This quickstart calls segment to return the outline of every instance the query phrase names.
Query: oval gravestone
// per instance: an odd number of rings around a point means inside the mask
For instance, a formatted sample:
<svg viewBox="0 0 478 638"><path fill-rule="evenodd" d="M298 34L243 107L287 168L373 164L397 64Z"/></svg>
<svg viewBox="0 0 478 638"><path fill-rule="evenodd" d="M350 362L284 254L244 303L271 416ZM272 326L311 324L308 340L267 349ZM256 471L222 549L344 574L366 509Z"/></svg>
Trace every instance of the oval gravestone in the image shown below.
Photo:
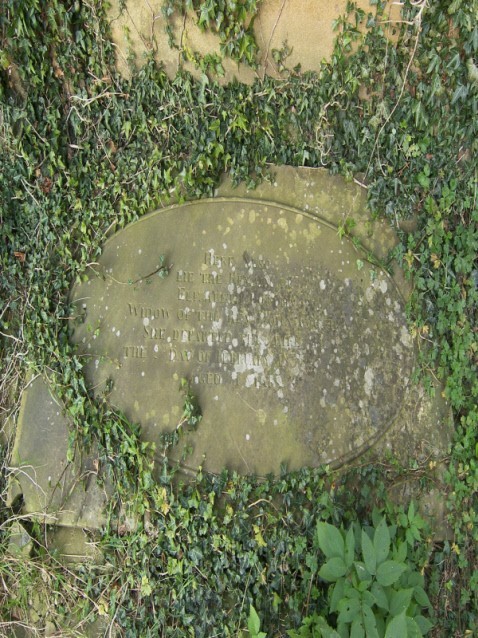
<svg viewBox="0 0 478 638"><path fill-rule="evenodd" d="M391 278L365 260L348 239L339 237L336 228L307 213L263 201L214 198L157 211L121 230L107 241L98 264L89 273L86 281L73 287L72 297L79 314L72 338L87 361L85 369L88 384L97 393L108 392L108 400L141 426L145 440L156 440L159 431L175 430L182 417L184 398L179 388L182 377L187 379L202 408L203 418L196 430L186 432L176 453L180 455L184 445L192 450L185 464L216 472L225 467L244 473L278 472L282 462L290 468L343 462L363 452L387 430L398 414L407 389L413 360L413 345L405 326L402 300Z"/></svg>

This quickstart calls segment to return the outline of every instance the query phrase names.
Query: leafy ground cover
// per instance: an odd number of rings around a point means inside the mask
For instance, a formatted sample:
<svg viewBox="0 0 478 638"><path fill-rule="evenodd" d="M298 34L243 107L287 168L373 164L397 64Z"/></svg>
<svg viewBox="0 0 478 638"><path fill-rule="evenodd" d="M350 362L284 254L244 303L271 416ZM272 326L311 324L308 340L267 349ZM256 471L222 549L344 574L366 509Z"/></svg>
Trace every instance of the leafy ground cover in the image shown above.
<svg viewBox="0 0 478 638"><path fill-rule="evenodd" d="M434 625L429 636L470 636L477 632L478 345L477 334L478 265L477 150L478 26L473 2L406 3L393 42L385 35L386 6L376 2L370 15L349 3L347 15L337 24L337 44L330 63L323 63L319 73L284 72L282 79L220 86L205 72L197 81L183 71L170 80L152 59L128 81L117 75L102 1L4 0L0 7L0 118L1 400L3 416L15 417L16 399L27 369L45 373L56 387L75 425L72 435L80 445L98 444L101 465L116 485L111 520L100 541L105 561L73 568L63 566L43 549L45 529L30 524L33 547L30 558L13 556L6 551L12 527L20 515L3 504L0 508L0 628L43 627L63 635L81 635L89 621L99 620L123 636L236 636L249 625L252 634L284 635L288 628L310 636L314 616L333 624L338 618L328 598L325 546L319 541L318 522L356 530L357 552L371 542L383 516L401 562L410 573L421 572L433 608L427 613ZM268 163L327 167L365 185L372 214L388 216L394 224L413 216L416 228L405 235L396 253L414 286L408 309L411 329L419 339L422 374L440 377L454 411L457 432L446 466L446 497L454 539L438 544L414 510L392 505L388 489L411 472L426 485L429 467L398 468L392 460L376 465L361 465L338 477L326 470L305 470L262 482L226 474L216 477L199 474L193 484L178 487L172 468L162 467L159 482L152 479L151 451L139 442L139 429L88 394L82 375L82 365L68 341L68 289L98 255L105 234L172 200L210 195L224 171L251 184L268 176ZM207 29L207 13L228 36L247 22L242 12L235 25L229 2L193 3ZM114 515L127 503L140 523L134 532L119 528ZM243 48L225 50L246 60L254 51L248 38ZM3 445L2 491L8 474L8 443ZM228 6L227 21L217 23L222 3Z"/></svg>

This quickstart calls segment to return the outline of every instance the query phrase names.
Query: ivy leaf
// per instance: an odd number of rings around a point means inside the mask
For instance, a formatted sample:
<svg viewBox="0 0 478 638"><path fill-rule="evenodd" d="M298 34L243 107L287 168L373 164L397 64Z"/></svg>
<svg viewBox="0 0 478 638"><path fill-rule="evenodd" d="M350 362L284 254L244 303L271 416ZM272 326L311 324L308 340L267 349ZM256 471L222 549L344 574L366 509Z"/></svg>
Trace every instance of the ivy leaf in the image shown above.
<svg viewBox="0 0 478 638"><path fill-rule="evenodd" d="M343 560L345 557L345 548L343 536L339 530L334 526L324 522L318 522L316 531L318 544L320 548L327 558L339 557Z"/></svg>
<svg viewBox="0 0 478 638"><path fill-rule="evenodd" d="M389 586L396 582L400 577L406 570L407 566L392 560L388 560L383 563L378 567L377 572L377 579L380 585L385 586Z"/></svg>

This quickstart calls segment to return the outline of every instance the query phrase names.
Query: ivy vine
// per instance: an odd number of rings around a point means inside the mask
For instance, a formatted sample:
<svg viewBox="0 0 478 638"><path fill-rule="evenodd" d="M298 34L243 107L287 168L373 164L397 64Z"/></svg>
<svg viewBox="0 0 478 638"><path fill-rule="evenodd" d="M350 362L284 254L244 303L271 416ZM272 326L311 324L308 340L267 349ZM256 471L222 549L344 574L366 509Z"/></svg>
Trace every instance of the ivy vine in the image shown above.
<svg viewBox="0 0 478 638"><path fill-rule="evenodd" d="M405 2L391 41L387 30L386 3L376 0L370 13L347 2L347 14L337 22L337 39L332 58L315 74L287 73L281 81L268 78L250 85L196 81L184 71L171 80L151 58L129 81L117 75L105 8L100 0L73 3L4 0L0 9L0 127L1 321L0 336L2 417L13 414L26 369L46 373L69 412L78 442L98 445L102 464L115 486L110 525L102 537L106 566L82 566L75 571L84 596L71 584L72 570L63 570L42 553L43 530L33 531L37 556L47 560L51 582L70 582L72 608L56 615L58 626L98 617L120 628L126 636L236 635L245 624L252 603L270 636L300 624L302 617L325 604L326 592L313 547L313 531L318 520L347 526L358 517L364 526L372 518L371 500L405 538L409 523L387 497L387 486L404 472L389 461L385 471L365 465L340 478L310 469L263 483L235 476L210 477L199 474L195 483L180 488L173 470L165 464L153 481L152 451L140 441L139 429L89 393L82 372L82 363L68 341L69 287L98 256L106 234L171 201L211 195L224 172L251 186L270 175L269 163L323 167L365 185L372 214L387 216L394 225L412 216L416 230L403 234L396 253L414 286L408 309L411 328L419 338L422 370L441 379L455 415L456 435L447 468L447 502L455 541L433 545L427 532L409 544L406 559L425 572L438 630L446 637L476 632L478 485L476 430L478 426L478 267L477 148L478 28L473 2ZM250 28L259 2L188 2L168 0L165 12L193 10L200 26L218 31L226 55L254 64L257 50ZM0 516L2 555L0 598L9 624L29 619L25 595L46 577L38 563L10 563L5 552L12 512L2 505ZM120 533L114 517L125 503L131 503L139 522L136 532ZM426 481L426 467L413 469Z"/></svg>

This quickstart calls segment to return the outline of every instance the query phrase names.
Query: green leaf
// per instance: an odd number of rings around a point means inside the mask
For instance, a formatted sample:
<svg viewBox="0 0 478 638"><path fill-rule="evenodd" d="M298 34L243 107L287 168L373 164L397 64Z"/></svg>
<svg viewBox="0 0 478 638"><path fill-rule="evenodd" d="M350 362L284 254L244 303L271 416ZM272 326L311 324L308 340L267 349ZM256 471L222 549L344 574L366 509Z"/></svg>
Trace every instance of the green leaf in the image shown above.
<svg viewBox="0 0 478 638"><path fill-rule="evenodd" d="M249 633L253 636L257 636L260 630L260 619L255 609L251 604L250 608L248 622L248 627Z"/></svg>
<svg viewBox="0 0 478 638"><path fill-rule="evenodd" d="M345 538L345 563L349 569L352 565L354 560L355 554L355 537L352 525L348 531Z"/></svg>
<svg viewBox="0 0 478 638"><path fill-rule="evenodd" d="M344 588L345 582L343 578L340 578L332 588L332 593L330 597L330 611L333 612L337 611L339 602L344 596Z"/></svg>
<svg viewBox="0 0 478 638"><path fill-rule="evenodd" d="M376 604L377 606L386 611L389 611L389 603L388 598L382 586L378 582L374 582L371 589L371 592L375 598Z"/></svg>
<svg viewBox="0 0 478 638"><path fill-rule="evenodd" d="M362 553L364 561L366 568L371 575L374 575L376 571L376 564L377 564L374 546L372 542L366 532L363 529L361 538L362 542Z"/></svg>
<svg viewBox="0 0 478 638"><path fill-rule="evenodd" d="M377 630L376 619L371 607L367 605L363 605L363 618L365 630L367 638L379 638L379 634Z"/></svg>
<svg viewBox="0 0 478 638"><path fill-rule="evenodd" d="M419 605L423 607L430 607L430 602L428 596L422 586L417 585L414 589L414 598Z"/></svg>
<svg viewBox="0 0 478 638"><path fill-rule="evenodd" d="M361 607L361 603L358 598L348 599L350 598L345 598L340 601L338 608L339 614L337 620L339 624L343 622L350 623L357 617L360 612Z"/></svg>
<svg viewBox="0 0 478 638"><path fill-rule="evenodd" d="M345 575L347 571L347 568L342 558L336 557L332 558L323 565L319 571L319 576L325 580L332 582Z"/></svg>
<svg viewBox="0 0 478 638"><path fill-rule="evenodd" d="M377 572L377 579L379 583L383 586L387 586L391 585L397 581L407 568L406 565L397 562L392 560L388 560L383 563L378 567Z"/></svg>
<svg viewBox="0 0 478 638"><path fill-rule="evenodd" d="M390 550L390 535L388 527L386 523L385 517L384 516L376 528L374 535L373 543L375 551L377 566L384 562L387 558Z"/></svg>
<svg viewBox="0 0 478 638"><path fill-rule="evenodd" d="M365 632L361 617L356 617L351 625L350 638L365 638Z"/></svg>
<svg viewBox="0 0 478 638"><path fill-rule="evenodd" d="M362 592L362 602L364 606L374 607L375 603L375 598L371 591L367 590Z"/></svg>
<svg viewBox="0 0 478 638"><path fill-rule="evenodd" d="M423 635L419 627L413 618L406 616L407 628L409 638L421 638L424 636Z"/></svg>
<svg viewBox="0 0 478 638"><path fill-rule="evenodd" d="M399 562L405 562L407 556L408 550L408 546L406 542L401 542L398 546L398 551L394 554L394 558Z"/></svg>
<svg viewBox="0 0 478 638"><path fill-rule="evenodd" d="M417 180L421 187L425 188L425 189L429 187L430 183L430 179L423 173L419 173L417 177Z"/></svg>
<svg viewBox="0 0 478 638"><path fill-rule="evenodd" d="M354 564L358 577L360 581L369 581L371 580L371 576L366 567L364 563L360 561L355 561Z"/></svg>
<svg viewBox="0 0 478 638"><path fill-rule="evenodd" d="M308 635L316 636L324 638L340 638L340 635L331 627L328 624L324 618L320 616L315 616L314 621L311 625L312 627L312 634ZM321 634L316 634L315 629L319 630Z"/></svg>
<svg viewBox="0 0 478 638"><path fill-rule="evenodd" d="M408 589L403 589L393 592L390 602L390 614L393 616L397 616L406 611L411 601L412 596L413 592L413 587Z"/></svg>
<svg viewBox="0 0 478 638"><path fill-rule="evenodd" d="M433 626L433 623L422 615L417 615L414 620L420 629L423 635L426 635L430 630Z"/></svg>
<svg viewBox="0 0 478 638"><path fill-rule="evenodd" d="M385 638L408 638L408 632L406 619L404 611L403 613L396 617L391 620L386 629Z"/></svg>
<svg viewBox="0 0 478 638"><path fill-rule="evenodd" d="M339 557L343 559L345 558L345 549L343 536L339 530L334 526L324 522L317 522L317 540L320 548L327 558Z"/></svg>

